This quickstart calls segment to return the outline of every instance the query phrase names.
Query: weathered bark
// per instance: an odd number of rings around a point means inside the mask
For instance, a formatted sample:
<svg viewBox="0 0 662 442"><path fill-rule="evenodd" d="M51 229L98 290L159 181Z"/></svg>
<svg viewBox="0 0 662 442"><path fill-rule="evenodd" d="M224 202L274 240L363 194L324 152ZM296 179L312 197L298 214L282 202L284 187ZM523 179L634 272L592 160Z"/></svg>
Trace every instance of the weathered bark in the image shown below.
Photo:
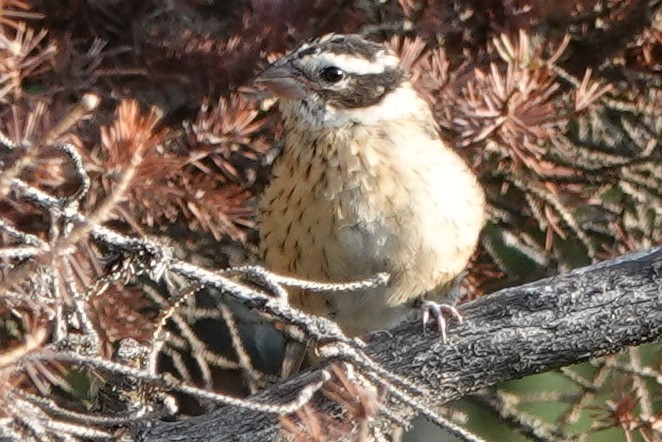
<svg viewBox="0 0 662 442"><path fill-rule="evenodd" d="M420 323L407 323L391 331L392 335L378 333L370 338L366 352L386 368L406 377L428 391L426 398L432 408L476 390L512 379L557 368L621 350L624 346L637 345L659 339L662 334L662 247L637 253L522 286L503 290L462 306L461 311L465 319L463 324L451 327L449 343L443 344L434 333L422 334ZM183 422L171 423L152 421L134 430L134 435L141 440L197 441L202 440L278 440L278 417L227 406L218 410ZM289 398L316 377L315 373L308 372L255 397L262 401L280 402Z"/></svg>

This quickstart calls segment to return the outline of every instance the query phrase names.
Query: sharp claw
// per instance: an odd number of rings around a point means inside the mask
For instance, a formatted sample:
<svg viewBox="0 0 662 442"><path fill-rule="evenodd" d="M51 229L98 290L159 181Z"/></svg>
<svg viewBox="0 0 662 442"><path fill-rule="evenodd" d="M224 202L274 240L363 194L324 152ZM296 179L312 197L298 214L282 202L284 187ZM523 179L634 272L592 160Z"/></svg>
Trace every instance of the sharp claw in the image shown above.
<svg viewBox="0 0 662 442"><path fill-rule="evenodd" d="M446 330L447 326L447 322L444 317L444 313L451 317L459 323L462 323L463 319L462 317L455 307L445 304L441 304L431 301L424 301L422 305L423 313L423 328L424 332L431 315L436 320L439 333L441 334L442 340L445 344L447 341L447 334Z"/></svg>
<svg viewBox="0 0 662 442"><path fill-rule="evenodd" d="M423 307L423 314L422 323L423 331L424 335L426 331L426 326L429 320L430 316L430 312L427 308Z"/></svg>
<svg viewBox="0 0 662 442"><path fill-rule="evenodd" d="M458 323L462 323L463 319L461 315L455 307L447 305L440 305L441 309L454 318Z"/></svg>
<svg viewBox="0 0 662 442"><path fill-rule="evenodd" d="M438 310L437 313L436 320L438 325L438 329L442 336L442 342L445 343L447 342L446 323L445 319L443 317L441 310Z"/></svg>

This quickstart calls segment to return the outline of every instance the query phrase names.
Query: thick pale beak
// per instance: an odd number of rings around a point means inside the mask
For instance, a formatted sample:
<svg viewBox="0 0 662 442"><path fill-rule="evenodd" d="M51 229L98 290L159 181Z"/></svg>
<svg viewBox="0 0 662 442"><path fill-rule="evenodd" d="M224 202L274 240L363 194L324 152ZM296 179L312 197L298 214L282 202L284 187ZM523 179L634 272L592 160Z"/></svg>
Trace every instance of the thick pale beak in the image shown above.
<svg viewBox="0 0 662 442"><path fill-rule="evenodd" d="M275 64L268 67L258 75L254 82L259 85L261 85L278 96L291 99L302 99L306 97L305 80L301 72L288 64L278 65Z"/></svg>

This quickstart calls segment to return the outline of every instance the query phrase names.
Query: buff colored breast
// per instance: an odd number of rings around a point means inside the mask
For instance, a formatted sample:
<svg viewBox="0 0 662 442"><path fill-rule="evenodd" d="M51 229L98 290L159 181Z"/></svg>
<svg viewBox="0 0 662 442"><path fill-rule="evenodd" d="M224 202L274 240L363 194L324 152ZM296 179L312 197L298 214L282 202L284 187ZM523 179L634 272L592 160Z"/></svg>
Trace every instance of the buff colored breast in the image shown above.
<svg viewBox="0 0 662 442"><path fill-rule="evenodd" d="M464 268L475 247L484 216L482 191L464 162L432 133L411 120L394 120L375 126L353 126L319 133L316 137L289 130L284 151L274 167L271 181L259 204L261 249L266 266L274 272L316 281L339 282L362 280L380 271L391 274L389 286L356 293L311 293L296 291L290 294L292 304L310 313L332 317L348 334L355 335L389 326L402 319L409 309L407 303L424 294L443 294L451 282Z"/></svg>

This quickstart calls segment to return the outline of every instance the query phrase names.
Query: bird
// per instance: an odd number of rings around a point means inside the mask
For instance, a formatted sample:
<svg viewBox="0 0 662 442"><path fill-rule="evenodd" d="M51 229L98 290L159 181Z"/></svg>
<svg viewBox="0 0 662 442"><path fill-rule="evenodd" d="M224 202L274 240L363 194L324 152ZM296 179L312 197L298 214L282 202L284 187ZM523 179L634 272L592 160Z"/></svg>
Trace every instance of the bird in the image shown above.
<svg viewBox="0 0 662 442"><path fill-rule="evenodd" d="M430 106L417 92L398 56L384 45L355 34L328 34L304 42L272 63L256 77L255 83L277 97L283 124L284 142L282 151L274 163L269 181L258 203L258 225L261 257L267 269L275 273L317 282L336 283L361 281L386 272L388 283L353 292L290 290L288 297L290 304L308 313L332 319L347 336L361 336L370 331L387 329L401 322L417 309L423 308L425 317L434 316L446 341L445 315L461 321L461 316L453 305L440 303L452 290L475 250L485 218L485 195L476 176L462 158L441 137Z"/></svg>

